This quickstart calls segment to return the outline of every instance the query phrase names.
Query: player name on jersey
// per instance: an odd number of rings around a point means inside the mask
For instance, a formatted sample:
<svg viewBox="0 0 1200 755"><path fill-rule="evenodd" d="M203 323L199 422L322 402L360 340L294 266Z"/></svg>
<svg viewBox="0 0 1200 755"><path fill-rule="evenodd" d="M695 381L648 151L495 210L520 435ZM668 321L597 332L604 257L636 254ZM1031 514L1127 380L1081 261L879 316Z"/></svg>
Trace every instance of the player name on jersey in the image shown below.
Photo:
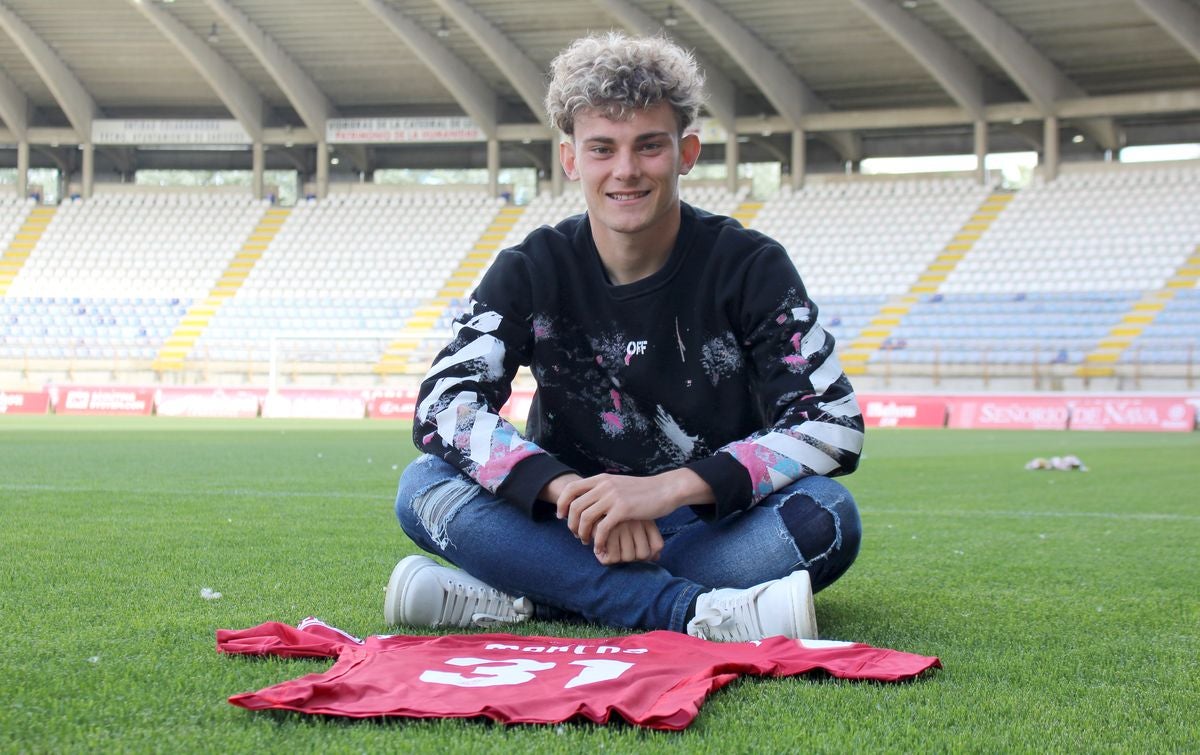
<svg viewBox="0 0 1200 755"><path fill-rule="evenodd" d="M230 654L337 658L336 663L324 674L314 674L229 698L230 703L252 710L277 709L356 718L385 716L470 718L483 716L502 723L556 723L578 718L605 724L614 714L633 724L664 730L681 730L693 721L707 695L743 675L782 677L821 671L839 678L891 682L909 679L942 664L935 658L848 642L791 640L780 636L748 643L715 643L668 631L595 639L558 638L499 634L429 636L377 635L360 639L311 617L295 627L271 621L246 630L217 630L217 650Z"/></svg>

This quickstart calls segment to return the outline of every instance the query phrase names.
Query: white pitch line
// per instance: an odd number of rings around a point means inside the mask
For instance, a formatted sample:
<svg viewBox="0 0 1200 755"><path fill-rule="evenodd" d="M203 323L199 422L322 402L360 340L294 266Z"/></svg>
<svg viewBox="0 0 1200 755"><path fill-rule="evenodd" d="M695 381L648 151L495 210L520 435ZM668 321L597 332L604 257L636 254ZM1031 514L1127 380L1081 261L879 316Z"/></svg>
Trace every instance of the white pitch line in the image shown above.
<svg viewBox="0 0 1200 755"><path fill-rule="evenodd" d="M862 514L887 514L933 516L990 517L1006 517L1089 518L1123 520L1200 522L1200 516L1181 514L1109 512L1072 512L984 510L980 511L948 510L937 511L931 510L914 510L859 508Z"/></svg>

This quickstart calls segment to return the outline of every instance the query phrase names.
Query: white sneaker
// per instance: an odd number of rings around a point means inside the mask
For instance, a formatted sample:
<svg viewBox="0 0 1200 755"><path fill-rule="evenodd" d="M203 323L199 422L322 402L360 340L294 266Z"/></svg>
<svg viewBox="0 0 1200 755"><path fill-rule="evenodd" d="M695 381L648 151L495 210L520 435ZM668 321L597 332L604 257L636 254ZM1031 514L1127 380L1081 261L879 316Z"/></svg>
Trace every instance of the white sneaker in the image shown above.
<svg viewBox="0 0 1200 755"><path fill-rule="evenodd" d="M442 566L426 556L414 555L402 559L393 570L387 586L384 609L385 620L389 625L438 626L466 627L518 622L533 616L533 604L526 598L514 598L481 582L463 571Z"/></svg>
<svg viewBox="0 0 1200 755"><path fill-rule="evenodd" d="M807 571L798 570L783 578L767 582L745 589L726 588L713 590L698 596L695 617L688 623L687 632L690 636L717 641L750 641L780 635L795 639L818 639L818 633L810 578Z"/></svg>

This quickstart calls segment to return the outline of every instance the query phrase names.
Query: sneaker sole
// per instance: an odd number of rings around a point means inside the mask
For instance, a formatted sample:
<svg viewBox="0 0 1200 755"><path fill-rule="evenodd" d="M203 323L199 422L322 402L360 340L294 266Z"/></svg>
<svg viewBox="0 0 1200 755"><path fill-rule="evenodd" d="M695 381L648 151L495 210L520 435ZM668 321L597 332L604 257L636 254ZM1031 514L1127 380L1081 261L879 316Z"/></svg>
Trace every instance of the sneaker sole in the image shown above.
<svg viewBox="0 0 1200 755"><path fill-rule="evenodd" d="M409 583L412 575L425 568L438 566L436 562L426 556L418 555L412 555L401 560L394 568L389 579L385 596L384 613L385 622L389 625L397 625L406 623L402 615L406 596L404 589Z"/></svg>

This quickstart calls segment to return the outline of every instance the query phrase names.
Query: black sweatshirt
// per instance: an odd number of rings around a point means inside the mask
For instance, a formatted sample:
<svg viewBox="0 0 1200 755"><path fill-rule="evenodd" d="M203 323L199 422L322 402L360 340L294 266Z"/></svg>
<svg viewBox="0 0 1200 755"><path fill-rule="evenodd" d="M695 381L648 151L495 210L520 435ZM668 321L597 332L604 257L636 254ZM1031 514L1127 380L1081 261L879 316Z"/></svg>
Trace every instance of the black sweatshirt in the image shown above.
<svg viewBox="0 0 1200 755"><path fill-rule="evenodd" d="M651 276L626 285L612 285L602 265L585 214L533 231L519 246L501 251L473 294L470 310L456 319L454 339L441 351L421 385L414 430L417 447L448 461L484 487L539 517L549 515L550 506L537 503L537 494L554 476L573 471L585 477L603 472L647 475L687 466L707 482L716 496L715 518L746 508L802 476L847 474L856 468L862 445L863 422L853 391L834 354L834 339L822 329L794 265L777 242L726 217L712 215L683 204L680 232L666 265ZM529 366L538 385L524 437L499 415L519 365Z"/></svg>

